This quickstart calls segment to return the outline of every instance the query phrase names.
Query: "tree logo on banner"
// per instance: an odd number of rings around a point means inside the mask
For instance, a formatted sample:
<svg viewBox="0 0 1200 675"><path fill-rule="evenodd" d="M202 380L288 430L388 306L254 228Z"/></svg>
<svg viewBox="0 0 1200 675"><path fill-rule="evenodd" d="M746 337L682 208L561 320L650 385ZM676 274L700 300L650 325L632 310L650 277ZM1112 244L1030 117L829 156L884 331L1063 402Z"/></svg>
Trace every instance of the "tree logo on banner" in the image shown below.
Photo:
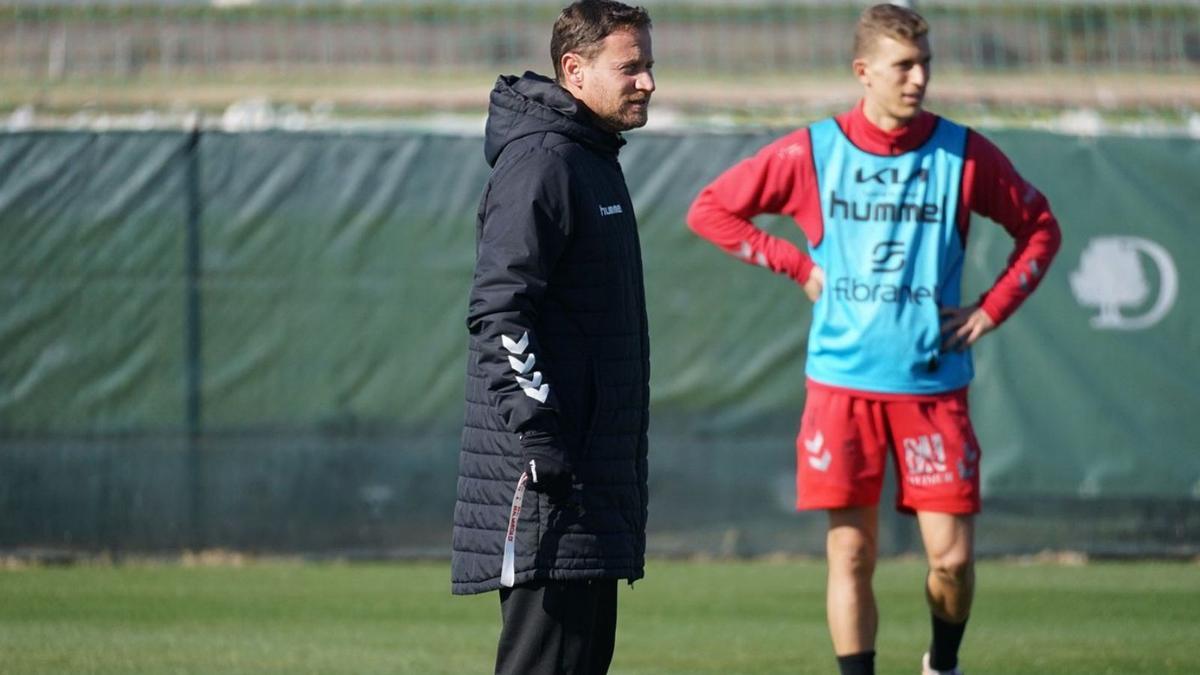
<svg viewBox="0 0 1200 675"><path fill-rule="evenodd" d="M1173 260L1166 249L1157 243L1144 238L1124 236L1105 236L1091 239L1081 254L1079 266L1070 276L1070 284L1073 295L1080 304L1097 308L1100 312L1090 320L1094 328L1104 330L1138 330L1151 327L1163 319L1175 304L1178 288L1177 272ZM1157 268L1158 285L1157 294L1146 311L1130 316L1121 313L1122 308L1131 311L1147 304L1152 290L1142 261L1143 255L1151 260Z"/></svg>

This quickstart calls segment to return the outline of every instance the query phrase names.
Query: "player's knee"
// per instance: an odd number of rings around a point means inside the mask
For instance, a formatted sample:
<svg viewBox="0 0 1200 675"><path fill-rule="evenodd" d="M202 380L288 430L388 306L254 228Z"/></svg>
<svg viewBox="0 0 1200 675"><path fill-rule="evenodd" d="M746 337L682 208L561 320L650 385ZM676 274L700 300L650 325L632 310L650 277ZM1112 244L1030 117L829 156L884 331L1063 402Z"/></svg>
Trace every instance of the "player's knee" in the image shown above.
<svg viewBox="0 0 1200 675"><path fill-rule="evenodd" d="M935 578L942 583L961 587L969 584L973 578L974 562L969 555L958 553L947 553L932 558L930 562L930 571Z"/></svg>
<svg viewBox="0 0 1200 675"><path fill-rule="evenodd" d="M861 579L868 579L874 572L876 560L876 550L874 542L864 537L846 536L848 537L835 537L830 539L828 554L831 571L837 574L851 576Z"/></svg>

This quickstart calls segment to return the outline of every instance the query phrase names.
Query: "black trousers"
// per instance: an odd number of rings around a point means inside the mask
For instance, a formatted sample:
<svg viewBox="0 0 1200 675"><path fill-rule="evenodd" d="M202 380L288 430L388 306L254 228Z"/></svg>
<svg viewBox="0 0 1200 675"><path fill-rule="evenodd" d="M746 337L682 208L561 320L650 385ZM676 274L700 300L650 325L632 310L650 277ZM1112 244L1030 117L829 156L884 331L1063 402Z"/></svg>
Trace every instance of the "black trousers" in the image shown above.
<svg viewBox="0 0 1200 675"><path fill-rule="evenodd" d="M495 671L496 675L605 675L612 659L615 639L617 607L617 579L571 582L536 582L500 590L502 625Z"/></svg>

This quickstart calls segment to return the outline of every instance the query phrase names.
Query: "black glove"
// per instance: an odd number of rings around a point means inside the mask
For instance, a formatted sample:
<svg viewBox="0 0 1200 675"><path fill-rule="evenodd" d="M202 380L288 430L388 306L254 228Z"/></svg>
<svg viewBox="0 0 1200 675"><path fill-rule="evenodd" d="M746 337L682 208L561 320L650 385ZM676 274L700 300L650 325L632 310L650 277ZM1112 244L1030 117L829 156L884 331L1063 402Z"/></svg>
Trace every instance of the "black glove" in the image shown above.
<svg viewBox="0 0 1200 675"><path fill-rule="evenodd" d="M557 498L567 495L571 488L572 476L571 467L565 455L556 442L555 436L544 432L533 431L525 433L520 436L522 448L522 471L529 475L528 487L533 490Z"/></svg>
<svg viewBox="0 0 1200 675"><path fill-rule="evenodd" d="M555 435L541 431L528 431L520 435L522 450L522 471L528 474L529 479L528 488L555 498L561 498L569 493L572 481L572 468L566 454L562 449Z"/></svg>
<svg viewBox="0 0 1200 675"><path fill-rule="evenodd" d="M529 474L529 488L552 497L561 497L566 495L571 487L572 477L570 467L564 462L550 454L531 452L527 450L523 455L523 470Z"/></svg>

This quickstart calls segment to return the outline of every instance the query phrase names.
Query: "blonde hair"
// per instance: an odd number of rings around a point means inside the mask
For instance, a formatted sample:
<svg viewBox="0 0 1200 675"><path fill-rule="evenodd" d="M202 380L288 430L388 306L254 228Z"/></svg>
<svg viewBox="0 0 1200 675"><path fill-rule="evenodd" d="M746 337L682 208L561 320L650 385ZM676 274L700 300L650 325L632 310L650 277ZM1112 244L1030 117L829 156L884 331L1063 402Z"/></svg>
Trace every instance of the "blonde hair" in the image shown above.
<svg viewBox="0 0 1200 675"><path fill-rule="evenodd" d="M929 32L929 26L925 19L911 9L893 4L884 3L872 6L863 11L856 25L854 44L854 58L860 58L873 48L879 37L889 37L898 41L915 43Z"/></svg>

